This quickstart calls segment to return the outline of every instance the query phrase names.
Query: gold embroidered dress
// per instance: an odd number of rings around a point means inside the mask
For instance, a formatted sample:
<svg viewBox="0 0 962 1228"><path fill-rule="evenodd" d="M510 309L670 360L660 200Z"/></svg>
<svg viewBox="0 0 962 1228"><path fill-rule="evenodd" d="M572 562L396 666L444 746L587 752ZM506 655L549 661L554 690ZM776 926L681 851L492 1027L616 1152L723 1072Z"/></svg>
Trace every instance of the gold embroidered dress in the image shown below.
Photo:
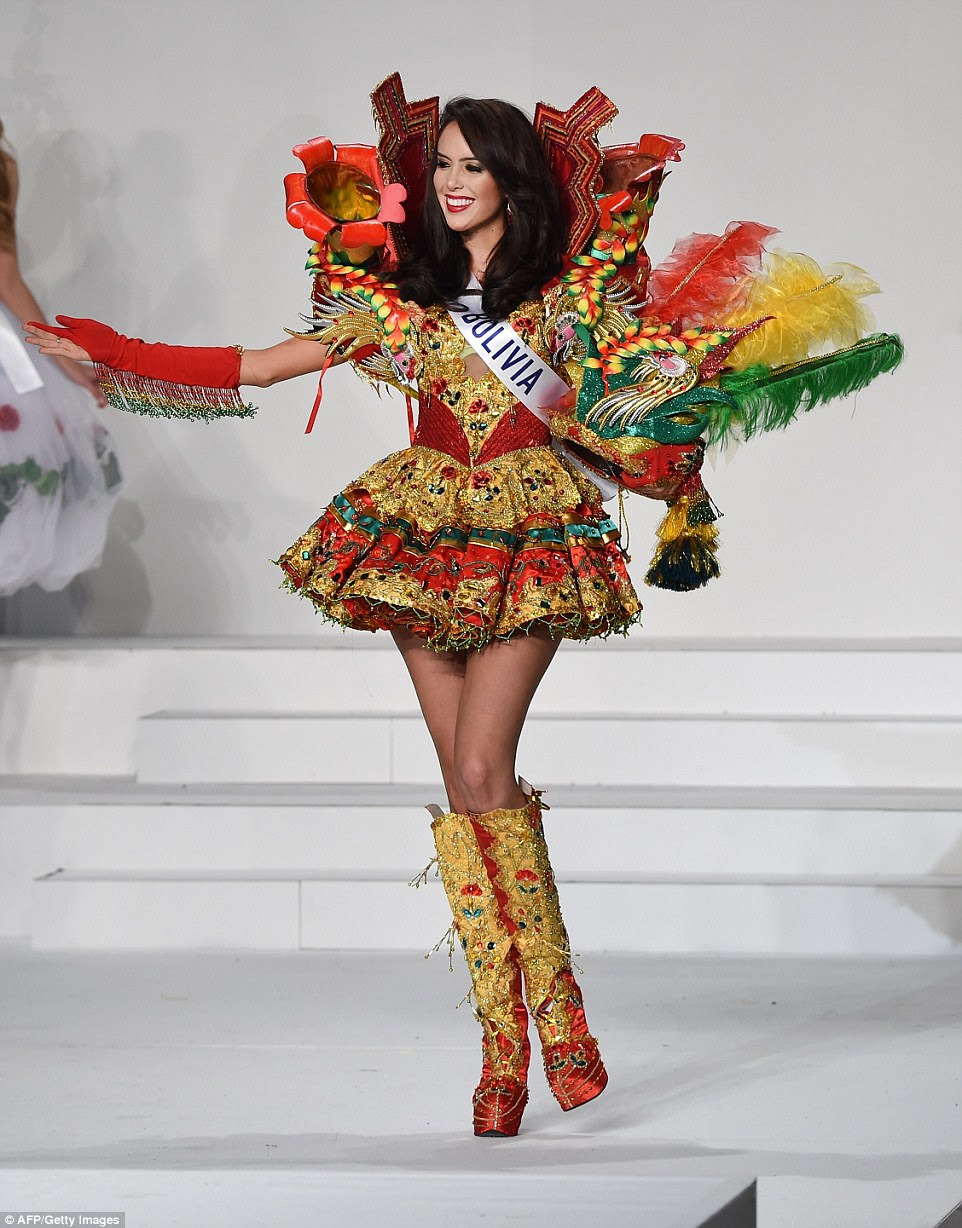
<svg viewBox="0 0 962 1228"><path fill-rule="evenodd" d="M597 486L552 450L548 428L520 404L492 372L475 379L465 373L466 342L443 307L410 308L408 378L417 385L420 408L413 445L379 461L341 492L308 531L278 559L291 589L310 599L325 616L345 626L369 630L403 628L422 636L439 651L477 648L542 623L563 637L583 639L625 629L639 616L640 603L628 577L616 527L603 509ZM550 362L552 325L546 319L545 300L524 302L508 319L512 326L541 357Z"/></svg>

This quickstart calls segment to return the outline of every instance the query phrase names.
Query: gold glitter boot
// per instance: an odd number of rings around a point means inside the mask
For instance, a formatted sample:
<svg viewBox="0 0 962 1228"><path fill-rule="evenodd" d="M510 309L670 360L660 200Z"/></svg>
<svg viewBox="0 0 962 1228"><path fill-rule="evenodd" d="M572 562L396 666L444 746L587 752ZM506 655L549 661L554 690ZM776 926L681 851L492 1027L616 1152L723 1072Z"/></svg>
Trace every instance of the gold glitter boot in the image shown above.
<svg viewBox="0 0 962 1228"><path fill-rule="evenodd" d="M563 1109L570 1110L598 1096L607 1084L607 1075L594 1037L588 1031L580 991L571 968L570 948L543 831L540 794L523 781L519 782L529 799L525 806L470 816L502 912L502 918L518 953L524 976L525 996L541 1040L545 1069L550 1088Z"/></svg>
<svg viewBox="0 0 962 1228"><path fill-rule="evenodd" d="M520 968L479 849L470 818L429 805L439 873L453 916L453 927L467 958L475 1002L475 1013L483 1029L483 1062L481 1078L473 1097L474 1134L481 1136L516 1136L528 1097L527 1076L530 1054Z"/></svg>

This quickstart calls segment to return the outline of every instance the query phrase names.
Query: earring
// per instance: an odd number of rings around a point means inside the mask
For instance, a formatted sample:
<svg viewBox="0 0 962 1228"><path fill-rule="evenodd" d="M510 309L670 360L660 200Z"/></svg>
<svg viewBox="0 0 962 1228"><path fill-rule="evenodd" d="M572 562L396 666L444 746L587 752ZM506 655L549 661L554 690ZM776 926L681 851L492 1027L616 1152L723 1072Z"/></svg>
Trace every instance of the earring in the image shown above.
<svg viewBox="0 0 962 1228"><path fill-rule="evenodd" d="M513 219L510 201L506 201L505 210L506 224L509 225L511 224Z"/></svg>

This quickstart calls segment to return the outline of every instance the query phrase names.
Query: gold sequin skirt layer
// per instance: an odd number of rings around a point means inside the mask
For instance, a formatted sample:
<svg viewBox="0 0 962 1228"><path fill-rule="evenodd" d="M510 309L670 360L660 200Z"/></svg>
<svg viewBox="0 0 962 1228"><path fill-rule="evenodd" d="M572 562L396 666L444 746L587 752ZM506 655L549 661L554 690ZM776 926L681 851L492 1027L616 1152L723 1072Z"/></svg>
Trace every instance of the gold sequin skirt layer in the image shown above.
<svg viewBox="0 0 962 1228"><path fill-rule="evenodd" d="M286 573L286 586L311 600L326 617L344 626L364 630L405 629L424 638L438 651L460 651L545 625L560 637L582 639L624 631L639 618L641 605L628 576L615 525L602 509L595 486L542 445L511 452L471 469L441 451L415 445L378 462L336 497L310 529L277 560Z"/></svg>

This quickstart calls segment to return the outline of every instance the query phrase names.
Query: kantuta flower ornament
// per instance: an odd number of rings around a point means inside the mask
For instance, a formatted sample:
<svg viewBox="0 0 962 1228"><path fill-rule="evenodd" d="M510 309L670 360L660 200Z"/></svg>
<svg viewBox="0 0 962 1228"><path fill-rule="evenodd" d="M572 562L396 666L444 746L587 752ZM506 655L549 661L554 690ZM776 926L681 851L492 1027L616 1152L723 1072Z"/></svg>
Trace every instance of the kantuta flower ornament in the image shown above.
<svg viewBox="0 0 962 1228"><path fill-rule="evenodd" d="M335 145L329 138L319 137L293 148L293 152L304 164L304 173L292 173L285 177L288 221L317 243L328 243L333 250L344 252L352 264L361 264L379 249L386 246L394 258L387 223L402 223L406 217L403 205L408 190L400 183L384 184L375 147L361 144Z"/></svg>

